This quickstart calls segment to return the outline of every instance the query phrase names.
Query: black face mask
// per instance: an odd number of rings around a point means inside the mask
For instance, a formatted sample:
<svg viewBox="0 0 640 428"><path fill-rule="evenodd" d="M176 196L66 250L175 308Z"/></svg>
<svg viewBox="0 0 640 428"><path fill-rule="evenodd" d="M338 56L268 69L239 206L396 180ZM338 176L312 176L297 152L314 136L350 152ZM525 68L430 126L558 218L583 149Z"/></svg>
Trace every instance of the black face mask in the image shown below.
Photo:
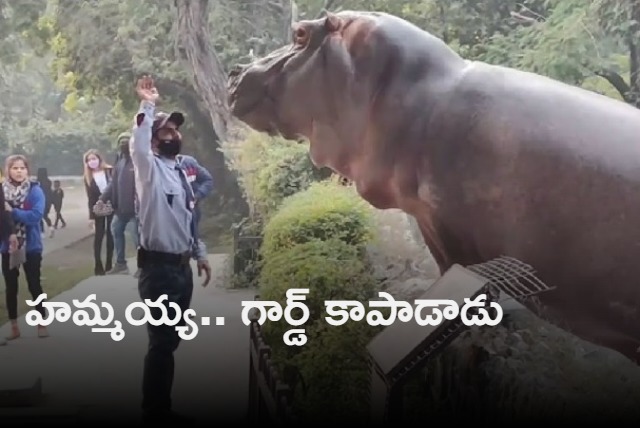
<svg viewBox="0 0 640 428"><path fill-rule="evenodd" d="M125 144L121 144L120 147L120 153L124 155L129 155L129 144L127 143Z"/></svg>
<svg viewBox="0 0 640 428"><path fill-rule="evenodd" d="M181 147L181 140L177 139L171 140L160 140L158 147L158 153L162 156L171 157L175 157L180 153Z"/></svg>

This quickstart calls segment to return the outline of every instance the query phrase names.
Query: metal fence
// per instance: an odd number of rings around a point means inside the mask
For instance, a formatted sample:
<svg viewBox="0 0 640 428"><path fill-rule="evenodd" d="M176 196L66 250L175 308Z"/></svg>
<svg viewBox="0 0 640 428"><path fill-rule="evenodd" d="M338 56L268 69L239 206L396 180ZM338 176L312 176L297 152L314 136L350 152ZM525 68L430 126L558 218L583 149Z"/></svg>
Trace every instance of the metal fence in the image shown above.
<svg viewBox="0 0 640 428"><path fill-rule="evenodd" d="M267 345L257 318L252 318L250 326L250 359L249 392L249 423L266 423L280 426L292 425L297 422L292 407L293 397L293 391L291 387L282 381L281 377L272 359L272 352L271 347Z"/></svg>

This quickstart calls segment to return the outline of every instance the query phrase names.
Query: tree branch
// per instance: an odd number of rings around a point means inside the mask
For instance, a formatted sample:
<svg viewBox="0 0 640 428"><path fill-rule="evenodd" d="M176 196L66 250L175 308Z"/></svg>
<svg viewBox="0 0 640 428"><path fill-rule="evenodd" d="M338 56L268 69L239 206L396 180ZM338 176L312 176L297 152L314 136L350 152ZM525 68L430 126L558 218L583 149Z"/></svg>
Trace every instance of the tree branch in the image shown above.
<svg viewBox="0 0 640 428"><path fill-rule="evenodd" d="M525 16L517 12L511 11L510 16L519 23L524 24L530 25L534 25L540 23L537 19L530 17Z"/></svg>
<svg viewBox="0 0 640 428"><path fill-rule="evenodd" d="M622 97L624 101L630 103L630 87L621 76L617 73L610 70L602 70L595 72L595 76L596 75L603 78L609 82L619 93Z"/></svg>

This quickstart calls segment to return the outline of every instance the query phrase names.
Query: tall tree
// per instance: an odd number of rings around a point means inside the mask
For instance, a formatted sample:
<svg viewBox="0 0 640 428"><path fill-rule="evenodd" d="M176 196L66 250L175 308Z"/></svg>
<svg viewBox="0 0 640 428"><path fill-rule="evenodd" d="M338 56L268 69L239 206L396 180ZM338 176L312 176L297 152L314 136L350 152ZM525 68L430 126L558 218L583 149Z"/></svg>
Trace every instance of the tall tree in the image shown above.
<svg viewBox="0 0 640 428"><path fill-rule="evenodd" d="M182 56L187 60L194 84L208 109L216 135L221 140L225 140L227 136L227 129L230 117L229 108L227 103L226 86L226 73L221 63L209 42L211 38L208 19L209 13L209 0L176 1L178 22L177 29L179 50Z"/></svg>
<svg viewBox="0 0 640 428"><path fill-rule="evenodd" d="M188 138L187 152L196 156L212 172L218 197L204 202L216 211L234 214L230 221L247 212L235 175L227 167L223 153L217 150L220 139L219 132L226 133L226 102L214 109L210 108L220 94L211 97L195 85L192 65L186 56L189 51L196 64L202 59L199 49L197 53L184 47L182 32L208 31L208 15L200 16L203 29L193 28L177 29L185 21L178 19L177 5L159 0L152 0L142 3L105 0L99 2L85 1L58 0L51 9L49 41L58 58L56 75L69 84L68 89L88 97L97 94L119 101L129 116L137 106L133 91L136 78L145 73L152 73L163 96L164 105L184 109L189 118L185 131ZM194 48L208 50L215 57L206 34ZM178 2L178 6L191 5L191 2ZM122 122L122 127L129 127L130 120ZM222 70L218 78L226 79Z"/></svg>

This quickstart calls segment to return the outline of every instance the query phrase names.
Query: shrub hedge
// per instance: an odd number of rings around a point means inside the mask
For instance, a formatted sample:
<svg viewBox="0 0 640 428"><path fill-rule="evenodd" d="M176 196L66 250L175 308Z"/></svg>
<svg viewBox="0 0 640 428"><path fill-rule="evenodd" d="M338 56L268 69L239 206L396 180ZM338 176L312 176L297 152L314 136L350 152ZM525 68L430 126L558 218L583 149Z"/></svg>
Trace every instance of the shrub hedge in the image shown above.
<svg viewBox="0 0 640 428"><path fill-rule="evenodd" d="M295 193L306 189L310 183L325 178L329 173L325 170L316 168L310 160L308 153L308 144L299 143L278 137L272 137L252 130L248 130L238 137L237 141L224 143L222 149L225 154L229 167L237 173L239 181L256 222L266 220L269 216L279 205L283 199Z"/></svg>
<svg viewBox="0 0 640 428"><path fill-rule="evenodd" d="M285 199L280 207L264 227L264 238L261 249L262 259L259 282L261 300L276 300L285 308L287 290L293 288L309 288L305 303L310 308L310 319L301 328L305 328L308 340L302 347L286 346L283 342L283 334L292 327L284 321L272 322L267 321L263 327L265 338L273 350L273 357L282 372L296 373L294 380L287 380L295 385L294 407L300 419L336 423L347 420L360 421L366 416L370 374L365 346L380 329L363 322L348 322L342 326L331 326L326 321L325 300L355 300L366 302L377 294L378 284L369 266L364 247L374 236L371 211L368 205L349 188L330 180L312 184L305 190Z"/></svg>
<svg viewBox="0 0 640 428"><path fill-rule="evenodd" d="M357 300L362 301L371 298L375 291L375 279L357 248L335 238L326 241L312 240L286 249L264 259L259 279L261 300L277 301L284 307L286 303L286 291L292 288L309 288L305 304L309 307L310 315L307 325L319 320L324 324L324 301L329 300ZM282 342L282 333L289 328L284 322L275 327L279 336L276 340Z"/></svg>
<svg viewBox="0 0 640 428"><path fill-rule="evenodd" d="M352 188L343 186L331 181L324 181L311 184L307 190L298 193L284 200L280 208L264 227L264 239L261 249L262 258L266 259L285 249L313 240L327 240L331 238L339 239L350 245L359 247L374 238L374 231L371 210L368 204L358 196Z"/></svg>

